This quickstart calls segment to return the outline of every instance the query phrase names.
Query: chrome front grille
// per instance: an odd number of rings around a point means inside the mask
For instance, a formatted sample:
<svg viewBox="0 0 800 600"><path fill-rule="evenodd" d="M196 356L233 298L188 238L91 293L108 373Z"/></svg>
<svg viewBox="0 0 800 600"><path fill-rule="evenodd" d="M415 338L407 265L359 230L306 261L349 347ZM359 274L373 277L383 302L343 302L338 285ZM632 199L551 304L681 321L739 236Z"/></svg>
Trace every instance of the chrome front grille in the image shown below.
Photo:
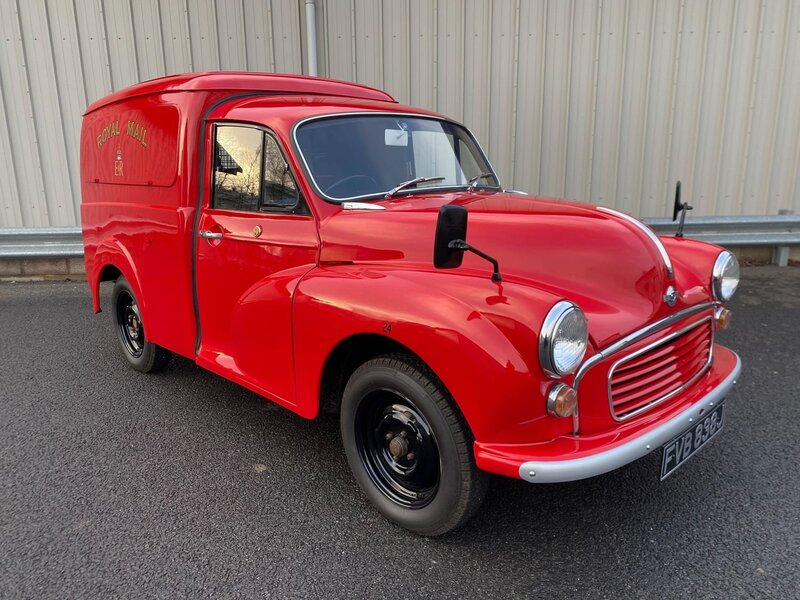
<svg viewBox="0 0 800 600"><path fill-rule="evenodd" d="M713 339L713 327L711 317L706 317L623 358L614 364L609 373L609 394L612 414L618 421L630 418L641 412L674 396L701 376L710 365Z"/></svg>

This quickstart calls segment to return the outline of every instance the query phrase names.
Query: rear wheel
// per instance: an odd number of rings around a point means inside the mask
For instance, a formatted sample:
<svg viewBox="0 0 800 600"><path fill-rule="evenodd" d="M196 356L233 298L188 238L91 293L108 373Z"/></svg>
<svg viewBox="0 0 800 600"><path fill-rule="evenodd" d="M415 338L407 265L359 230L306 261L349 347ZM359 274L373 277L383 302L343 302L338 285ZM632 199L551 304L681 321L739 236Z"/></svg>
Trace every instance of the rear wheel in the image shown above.
<svg viewBox="0 0 800 600"><path fill-rule="evenodd" d="M115 281L112 296L112 304L117 334L125 357L132 368L145 373L155 372L165 368L171 357L170 352L147 340L139 306L134 293L129 283L123 276Z"/></svg>
<svg viewBox="0 0 800 600"><path fill-rule="evenodd" d="M438 378L423 364L412 356L400 354L378 357L363 364L352 375L345 389L341 410L341 430L347 459L357 481L370 500L387 518L412 531L427 536L442 535L460 526L470 519L482 502L487 489L488 476L474 465L471 432Z"/></svg>

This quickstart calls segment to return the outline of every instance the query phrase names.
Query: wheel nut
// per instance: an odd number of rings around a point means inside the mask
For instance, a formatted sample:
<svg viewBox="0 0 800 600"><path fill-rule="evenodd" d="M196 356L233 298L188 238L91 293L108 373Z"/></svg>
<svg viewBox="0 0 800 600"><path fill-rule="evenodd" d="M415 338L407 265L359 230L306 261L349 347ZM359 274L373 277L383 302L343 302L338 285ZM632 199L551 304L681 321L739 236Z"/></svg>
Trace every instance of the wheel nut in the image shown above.
<svg viewBox="0 0 800 600"><path fill-rule="evenodd" d="M393 438L393 434L391 432L387 432L385 435L385 439L388 441L389 441Z"/></svg>
<svg viewBox="0 0 800 600"><path fill-rule="evenodd" d="M407 432L404 430L400 432L400 436L403 438L406 438L407 436Z"/></svg>
<svg viewBox="0 0 800 600"><path fill-rule="evenodd" d="M412 461L416 458L414 452L410 452L406 457L406 458L408 461Z"/></svg>

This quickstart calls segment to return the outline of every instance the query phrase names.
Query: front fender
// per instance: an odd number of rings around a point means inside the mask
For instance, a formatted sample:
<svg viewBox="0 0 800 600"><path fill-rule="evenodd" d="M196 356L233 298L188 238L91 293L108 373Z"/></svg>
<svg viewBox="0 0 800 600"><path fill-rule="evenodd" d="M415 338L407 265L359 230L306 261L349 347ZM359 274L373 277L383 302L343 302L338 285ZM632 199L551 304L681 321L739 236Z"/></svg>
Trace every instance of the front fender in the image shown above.
<svg viewBox="0 0 800 600"><path fill-rule="evenodd" d="M712 300L713 296L711 285L713 266L718 256L725 248L706 242L692 239L667 236L660 236L675 266L675 275L679 290L688 297L692 298L691 303Z"/></svg>
<svg viewBox="0 0 800 600"><path fill-rule="evenodd" d="M492 440L499 443L536 439L562 433L561 428L571 426L571 422L561 424L546 416L543 390L548 385L538 367L537 354L538 326L557 298L546 292L519 285L493 283L486 277L451 273L377 268L360 265L343 265L317 269L308 274L299 285L294 302L294 338L296 359L298 412L310 417L317 415L321 380L326 359L339 343L351 336L366 333L383 335L408 348L422 359L442 381L456 401L477 440Z"/></svg>

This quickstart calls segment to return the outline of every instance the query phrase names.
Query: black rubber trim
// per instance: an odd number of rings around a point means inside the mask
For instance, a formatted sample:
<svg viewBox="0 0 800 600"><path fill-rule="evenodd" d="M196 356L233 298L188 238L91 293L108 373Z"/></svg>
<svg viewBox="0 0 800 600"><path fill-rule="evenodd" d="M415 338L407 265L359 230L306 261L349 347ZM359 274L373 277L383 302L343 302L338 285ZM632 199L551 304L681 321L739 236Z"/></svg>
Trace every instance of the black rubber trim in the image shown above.
<svg viewBox="0 0 800 600"><path fill-rule="evenodd" d="M194 222L192 234L192 282L193 302L196 330L195 355L199 353L201 341L201 327L197 280L197 248L200 219L204 194L205 168L205 133L208 116L221 105L231 101L249 97L264 96L287 95L260 91L253 91L224 97L211 104L203 114L200 120L199 143L200 158L198 168L198 192L195 209Z"/></svg>

